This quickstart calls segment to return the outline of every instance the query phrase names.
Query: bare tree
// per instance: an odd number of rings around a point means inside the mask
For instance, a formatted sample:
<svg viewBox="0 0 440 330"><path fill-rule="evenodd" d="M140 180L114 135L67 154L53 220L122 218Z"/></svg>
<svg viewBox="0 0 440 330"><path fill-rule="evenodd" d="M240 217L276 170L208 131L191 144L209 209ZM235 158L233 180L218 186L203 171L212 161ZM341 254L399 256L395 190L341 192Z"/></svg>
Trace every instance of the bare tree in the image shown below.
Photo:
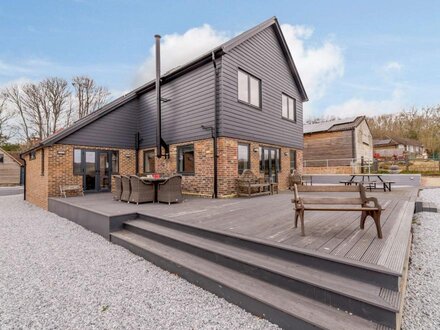
<svg viewBox="0 0 440 330"><path fill-rule="evenodd" d="M31 135L30 130L26 116L26 112L25 107L23 100L23 94L20 87L17 85L13 85L3 90L2 94L5 98L12 106L15 112L20 118L20 122L21 130L24 134L24 137L27 143L31 140Z"/></svg>
<svg viewBox="0 0 440 330"><path fill-rule="evenodd" d="M7 123L11 118L11 114L7 112L6 105L6 100L7 102L6 95L1 93L0 98L0 145L2 145L8 141L10 137L10 135L5 131L9 128Z"/></svg>
<svg viewBox="0 0 440 330"><path fill-rule="evenodd" d="M43 102L48 105L48 111L45 111L47 124L46 128L48 132L52 133L56 132L59 126L60 126L60 122L66 113L66 124L68 120L67 118L70 114L68 103L71 98L70 97L71 94L68 88L68 84L66 80L56 77L44 79L41 84L44 92L46 101L47 102Z"/></svg>
<svg viewBox="0 0 440 330"><path fill-rule="evenodd" d="M106 88L101 86L97 86L94 80L86 76L77 76L72 79L72 84L74 88L78 111L77 110L78 119L80 119L103 106L108 100L110 94Z"/></svg>

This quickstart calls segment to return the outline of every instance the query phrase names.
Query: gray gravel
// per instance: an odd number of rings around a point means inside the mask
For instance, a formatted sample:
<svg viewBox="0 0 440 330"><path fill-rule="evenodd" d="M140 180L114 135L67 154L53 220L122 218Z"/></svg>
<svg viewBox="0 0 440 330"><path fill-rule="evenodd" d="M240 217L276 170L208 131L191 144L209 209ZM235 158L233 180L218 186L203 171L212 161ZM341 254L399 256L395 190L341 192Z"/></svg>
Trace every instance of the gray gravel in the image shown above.
<svg viewBox="0 0 440 330"><path fill-rule="evenodd" d="M254 316L216 296L197 287L180 278L161 269L122 248L117 246L71 222L36 207L21 200L21 196L0 197L0 329L30 328L35 329L67 328L72 329L141 329L277 329L275 325Z"/></svg>
<svg viewBox="0 0 440 330"><path fill-rule="evenodd" d="M414 233L410 268L409 268L407 292L403 316L403 329L440 329L440 213L433 213L424 212L416 214L414 220L413 231ZM429 189L421 191L421 196L424 201L433 202L440 206L440 189Z"/></svg>

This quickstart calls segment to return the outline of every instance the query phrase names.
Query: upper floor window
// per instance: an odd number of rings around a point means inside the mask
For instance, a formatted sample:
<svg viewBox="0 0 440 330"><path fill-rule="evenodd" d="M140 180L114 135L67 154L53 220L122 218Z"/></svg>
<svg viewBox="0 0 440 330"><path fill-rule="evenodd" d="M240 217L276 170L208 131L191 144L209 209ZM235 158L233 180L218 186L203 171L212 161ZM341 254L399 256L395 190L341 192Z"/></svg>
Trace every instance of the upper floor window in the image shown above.
<svg viewBox="0 0 440 330"><path fill-rule="evenodd" d="M155 170L155 151L153 150L146 150L148 151L144 151L144 173L153 173Z"/></svg>
<svg viewBox="0 0 440 330"><path fill-rule="evenodd" d="M259 108L261 107L261 80L243 71L238 70L238 100L249 104Z"/></svg>
<svg viewBox="0 0 440 330"><path fill-rule="evenodd" d="M4 163L4 154L0 154L0 163Z"/></svg>
<svg viewBox="0 0 440 330"><path fill-rule="evenodd" d="M282 117L293 121L296 121L296 99L294 99L290 97L285 94L282 94Z"/></svg>
<svg viewBox="0 0 440 330"><path fill-rule="evenodd" d="M179 146L177 148L177 168L179 173L193 175L195 172L194 146L192 143L191 145Z"/></svg>
<svg viewBox="0 0 440 330"><path fill-rule="evenodd" d="M242 174L245 169L250 169L250 145L248 144L238 144L238 174Z"/></svg>
<svg viewBox="0 0 440 330"><path fill-rule="evenodd" d="M35 151L31 151L29 154L29 159L31 160L35 160L36 158L36 152Z"/></svg>

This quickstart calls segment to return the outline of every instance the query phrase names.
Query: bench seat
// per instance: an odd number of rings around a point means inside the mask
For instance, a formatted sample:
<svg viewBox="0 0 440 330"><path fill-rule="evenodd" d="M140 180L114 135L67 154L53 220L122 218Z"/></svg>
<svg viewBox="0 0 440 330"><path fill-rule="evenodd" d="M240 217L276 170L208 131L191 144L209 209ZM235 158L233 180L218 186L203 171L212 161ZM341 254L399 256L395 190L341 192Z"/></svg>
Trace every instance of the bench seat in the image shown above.
<svg viewBox="0 0 440 330"><path fill-rule="evenodd" d="M360 228L364 230L365 221L368 216L372 217L376 226L378 238L382 238L382 233L380 219L382 208L378 201L375 197L366 197L364 185L360 184L355 186L350 185L344 186L294 186L294 197L291 202L294 203L295 217L295 228L297 228L299 218L301 222L301 235L305 237L304 216L304 211L337 211L341 212L346 211L361 211ZM359 193L359 197L312 197L308 196L304 197L300 196L298 192L322 192L331 195L335 193L345 193L350 192Z"/></svg>

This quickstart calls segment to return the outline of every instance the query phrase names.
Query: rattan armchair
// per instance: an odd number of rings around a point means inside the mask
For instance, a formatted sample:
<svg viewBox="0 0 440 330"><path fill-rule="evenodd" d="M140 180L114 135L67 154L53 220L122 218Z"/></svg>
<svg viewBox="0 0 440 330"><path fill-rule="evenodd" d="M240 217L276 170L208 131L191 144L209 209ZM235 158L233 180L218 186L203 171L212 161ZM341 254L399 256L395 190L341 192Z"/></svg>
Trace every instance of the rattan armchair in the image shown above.
<svg viewBox="0 0 440 330"><path fill-rule="evenodd" d="M113 199L118 201L121 200L122 188L122 180L120 175L113 175L114 181L114 188L112 191L113 195Z"/></svg>
<svg viewBox="0 0 440 330"><path fill-rule="evenodd" d="M123 176L121 177L122 183L122 192L120 200L123 201L125 201L129 203L131 193L131 189L130 180L129 176Z"/></svg>
<svg viewBox="0 0 440 330"><path fill-rule="evenodd" d="M169 204L177 202L181 202L183 201L181 180L182 182L182 176L178 175L172 176L162 183L158 183L158 189L157 196L158 202L165 202Z"/></svg>
<svg viewBox="0 0 440 330"><path fill-rule="evenodd" d="M154 202L155 195L155 191L154 184L141 181L139 177L135 175L131 175L130 180L131 190L130 201L138 204L148 202Z"/></svg>

